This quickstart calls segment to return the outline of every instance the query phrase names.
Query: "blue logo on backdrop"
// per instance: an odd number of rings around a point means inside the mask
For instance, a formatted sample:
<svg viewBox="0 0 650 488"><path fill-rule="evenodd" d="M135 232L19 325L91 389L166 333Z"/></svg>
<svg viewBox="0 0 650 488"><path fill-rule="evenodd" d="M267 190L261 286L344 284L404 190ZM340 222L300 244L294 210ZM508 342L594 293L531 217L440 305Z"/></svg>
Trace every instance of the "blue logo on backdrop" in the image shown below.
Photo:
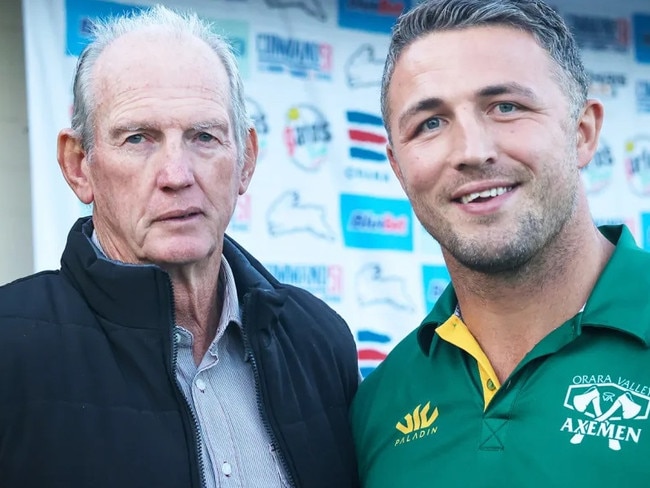
<svg viewBox="0 0 650 488"><path fill-rule="evenodd" d="M627 82L627 77L625 73L607 72L598 72L588 71L587 73L589 77L589 97L606 98L611 98L616 97L620 89L626 86Z"/></svg>
<svg viewBox="0 0 650 488"><path fill-rule="evenodd" d="M343 273L342 266L338 265L303 265L281 264L269 264L265 266L279 281L303 288L309 291L320 298L329 301L340 301L343 293Z"/></svg>
<svg viewBox="0 0 650 488"><path fill-rule="evenodd" d="M383 33L389 33L397 18L402 12L412 7L416 2L413 0L339 0L338 19L339 25L347 28L365 30Z"/></svg>
<svg viewBox="0 0 650 488"><path fill-rule="evenodd" d="M371 113L350 110L346 112L346 116L348 124L349 154L351 164L345 167L344 174L347 179L363 179L385 183L390 181L391 172L387 160L386 151L387 137L383 125L381 117Z"/></svg>
<svg viewBox="0 0 650 488"><path fill-rule="evenodd" d="M344 242L347 247L373 249L383 249L413 251L413 223L411 207L407 200L387 199L348 194L340 194L341 221L344 238Z"/></svg>
<svg viewBox="0 0 650 488"><path fill-rule="evenodd" d="M637 111L644 113L650 113L650 80L637 80L635 93L636 97Z"/></svg>
<svg viewBox="0 0 650 488"><path fill-rule="evenodd" d="M427 312L431 310L443 292L450 282L450 277L447 268L444 266L434 266L426 265L422 267L423 277L423 285L425 305Z"/></svg>
<svg viewBox="0 0 650 488"><path fill-rule="evenodd" d="M387 138L385 134L382 120L380 116L364 112L351 110L346 112L346 116L348 123L348 134L350 141L349 156L353 159L362 160L368 162L376 162L381 163L387 160L385 149L387 142Z"/></svg>
<svg viewBox="0 0 650 488"><path fill-rule="evenodd" d="M603 50L624 51L628 50L630 42L630 24L627 18L611 18L569 14L564 17L575 38L578 45L581 49Z"/></svg>
<svg viewBox="0 0 650 488"><path fill-rule="evenodd" d="M89 42L93 23L98 19L110 17L141 10L142 7L139 7L123 4L93 0L66 0L66 48L67 54L78 57Z"/></svg>
<svg viewBox="0 0 650 488"><path fill-rule="evenodd" d="M638 14L633 14L633 24L634 36L635 56L637 62L644 63L650 63L650 15Z"/></svg>
<svg viewBox="0 0 650 488"><path fill-rule="evenodd" d="M371 330L362 329L357 332L358 356L360 373L364 379L386 358L392 347L392 337L386 334Z"/></svg>
<svg viewBox="0 0 650 488"><path fill-rule="evenodd" d="M329 44L282 37L278 35L267 33L259 33L257 37L256 46L258 57L258 69L263 72L282 73L287 72L295 77L307 79L319 79L330 80L332 75L332 46Z"/></svg>
<svg viewBox="0 0 650 488"><path fill-rule="evenodd" d="M642 239L643 249L650 251L650 213L642 213L641 216Z"/></svg>
<svg viewBox="0 0 650 488"><path fill-rule="evenodd" d="M241 76L245 79L249 77L250 73L249 36L249 23L238 20L210 19L213 24L213 30L218 34L226 37L231 44L238 63Z"/></svg>

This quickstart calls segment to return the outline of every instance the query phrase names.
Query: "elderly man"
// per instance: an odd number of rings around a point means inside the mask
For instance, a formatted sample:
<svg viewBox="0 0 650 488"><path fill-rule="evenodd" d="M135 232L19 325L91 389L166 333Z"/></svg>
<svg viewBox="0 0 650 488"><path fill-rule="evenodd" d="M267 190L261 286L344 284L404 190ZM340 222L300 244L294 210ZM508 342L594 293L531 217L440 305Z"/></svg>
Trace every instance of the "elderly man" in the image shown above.
<svg viewBox="0 0 650 488"><path fill-rule="evenodd" d="M602 104L587 98L587 78L573 38L559 15L540 0L426 0L399 19L394 29L383 78L383 115L390 139L388 153L393 168L421 223L440 244L452 282L418 329L403 340L361 386L351 410L363 487L374 488L403 486L480 487L608 487L617 485L646 486L649 474L650 352L650 255L640 250L625 226L595 228L579 173L596 152L603 116Z"/></svg>
<svg viewBox="0 0 650 488"><path fill-rule="evenodd" d="M75 75L73 127L58 134L58 159L65 179L81 201L94 204L92 218L79 219L70 232L59 270L26 277L0 289L0 484L3 488L250 487L356 487L356 468L347 411L358 384L355 344L345 322L324 303L302 290L278 283L253 257L224 234L239 195L246 191L255 167L258 140L245 112L242 88L234 57L226 43L194 15L182 15L157 6L132 17L117 18L96 27L94 41L82 52Z"/></svg>

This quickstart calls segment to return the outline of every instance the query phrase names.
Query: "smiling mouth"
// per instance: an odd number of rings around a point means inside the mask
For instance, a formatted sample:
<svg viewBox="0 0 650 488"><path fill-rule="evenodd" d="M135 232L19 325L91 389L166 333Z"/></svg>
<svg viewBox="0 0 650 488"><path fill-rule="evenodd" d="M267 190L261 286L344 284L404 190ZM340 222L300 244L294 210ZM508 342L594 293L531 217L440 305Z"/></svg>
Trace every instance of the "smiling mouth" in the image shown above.
<svg viewBox="0 0 650 488"><path fill-rule="evenodd" d="M463 196L455 200L462 204L475 203L479 203L487 201L493 198L504 194L513 190L513 185L508 187L497 187L489 189L484 190L480 192L474 192Z"/></svg>

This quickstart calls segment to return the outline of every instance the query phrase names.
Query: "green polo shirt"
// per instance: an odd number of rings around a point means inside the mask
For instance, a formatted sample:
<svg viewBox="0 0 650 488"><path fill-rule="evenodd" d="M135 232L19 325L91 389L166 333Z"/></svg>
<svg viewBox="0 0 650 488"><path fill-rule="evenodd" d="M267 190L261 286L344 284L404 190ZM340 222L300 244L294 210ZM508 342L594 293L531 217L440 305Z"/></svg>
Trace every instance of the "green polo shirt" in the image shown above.
<svg viewBox="0 0 650 488"><path fill-rule="evenodd" d="M487 358L455 312L456 298L452 286L448 287L420 327L405 338L361 385L350 413L364 488L429 487L650 487L650 254L639 249L628 229L620 226L607 226L600 229L617 246L582 311L541 340L501 386Z"/></svg>

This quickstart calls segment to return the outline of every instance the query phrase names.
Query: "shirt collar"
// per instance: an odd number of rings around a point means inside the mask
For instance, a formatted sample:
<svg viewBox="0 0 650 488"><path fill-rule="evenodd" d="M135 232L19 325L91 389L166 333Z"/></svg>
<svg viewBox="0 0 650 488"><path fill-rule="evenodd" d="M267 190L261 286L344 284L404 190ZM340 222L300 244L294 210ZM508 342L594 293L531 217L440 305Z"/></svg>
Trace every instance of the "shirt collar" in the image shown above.
<svg viewBox="0 0 650 488"><path fill-rule="evenodd" d="M241 314L234 276L231 268L226 258L222 254L219 281L219 286L223 291L223 303L221 315L217 331L215 342L222 336L224 331L230 322L234 322L242 330Z"/></svg>
<svg viewBox="0 0 650 488"><path fill-rule="evenodd" d="M602 234L616 246L611 257L597 281L581 313L580 327L599 327L615 329L640 339L646 346L650 345L650 300L648 296L650 288L650 273L641 271L650 269L650 254L637 246L632 235L625 225L598 227ZM424 354L428 355L436 340L435 329L457 311L457 298L451 282L422 323L417 332L418 342Z"/></svg>
<svg viewBox="0 0 650 488"><path fill-rule="evenodd" d="M625 226L604 226L599 229L616 247L610 259L598 280L584 308L581 325L586 326L612 328L627 333L640 339L646 346L650 345L650 272L650 254L637 246L631 233Z"/></svg>

